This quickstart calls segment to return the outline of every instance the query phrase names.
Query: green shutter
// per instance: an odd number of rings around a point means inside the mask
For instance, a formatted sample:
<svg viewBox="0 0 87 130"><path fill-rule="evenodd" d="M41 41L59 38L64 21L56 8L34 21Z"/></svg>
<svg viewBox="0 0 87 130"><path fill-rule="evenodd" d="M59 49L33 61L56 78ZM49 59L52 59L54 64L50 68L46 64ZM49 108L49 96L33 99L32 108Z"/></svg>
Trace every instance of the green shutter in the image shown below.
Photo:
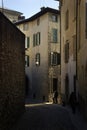
<svg viewBox="0 0 87 130"><path fill-rule="evenodd" d="M54 32L52 32L53 36L53 42L57 43L57 39L58 41L57 36L57 29L53 29L52 31Z"/></svg>
<svg viewBox="0 0 87 130"><path fill-rule="evenodd" d="M39 31L36 35L36 45L40 45L40 33Z"/></svg>
<svg viewBox="0 0 87 130"><path fill-rule="evenodd" d="M30 46L30 39L31 38L27 37L27 48L31 47Z"/></svg>
<svg viewBox="0 0 87 130"><path fill-rule="evenodd" d="M27 56L27 66L29 66L29 56Z"/></svg>
<svg viewBox="0 0 87 130"><path fill-rule="evenodd" d="M33 46L35 46L35 34L33 34Z"/></svg>
<svg viewBox="0 0 87 130"><path fill-rule="evenodd" d="M40 44L40 31L39 33L39 46Z"/></svg>

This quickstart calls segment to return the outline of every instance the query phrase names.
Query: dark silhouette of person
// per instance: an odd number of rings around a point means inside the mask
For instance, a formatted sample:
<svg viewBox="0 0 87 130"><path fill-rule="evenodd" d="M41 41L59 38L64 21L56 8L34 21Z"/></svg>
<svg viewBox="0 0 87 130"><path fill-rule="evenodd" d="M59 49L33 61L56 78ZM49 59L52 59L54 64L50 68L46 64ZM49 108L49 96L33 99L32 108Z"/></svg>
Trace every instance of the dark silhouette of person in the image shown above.
<svg viewBox="0 0 87 130"><path fill-rule="evenodd" d="M75 92L72 92L70 96L69 102L72 109L73 114L75 114L76 110L76 96Z"/></svg>
<svg viewBox="0 0 87 130"><path fill-rule="evenodd" d="M57 105L58 101L57 100L58 96L58 92L56 91L55 90L54 97L54 101Z"/></svg>

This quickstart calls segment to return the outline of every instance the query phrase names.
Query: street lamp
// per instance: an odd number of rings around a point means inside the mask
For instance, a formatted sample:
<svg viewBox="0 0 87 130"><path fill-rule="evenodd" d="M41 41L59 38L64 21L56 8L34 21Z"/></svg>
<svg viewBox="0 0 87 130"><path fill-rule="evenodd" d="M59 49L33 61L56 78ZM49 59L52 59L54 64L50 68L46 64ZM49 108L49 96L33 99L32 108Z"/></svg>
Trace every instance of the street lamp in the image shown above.
<svg viewBox="0 0 87 130"><path fill-rule="evenodd" d="M39 63L40 62L36 61L36 65L39 65Z"/></svg>

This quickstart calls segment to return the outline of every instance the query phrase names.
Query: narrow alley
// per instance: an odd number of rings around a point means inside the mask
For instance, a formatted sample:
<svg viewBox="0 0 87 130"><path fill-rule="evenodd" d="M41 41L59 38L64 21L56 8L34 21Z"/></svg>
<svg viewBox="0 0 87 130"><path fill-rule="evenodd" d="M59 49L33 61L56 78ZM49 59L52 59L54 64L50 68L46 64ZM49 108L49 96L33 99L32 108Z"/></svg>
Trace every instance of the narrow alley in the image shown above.
<svg viewBox="0 0 87 130"><path fill-rule="evenodd" d="M12 130L87 130L87 126L86 123L80 115L78 115L78 111L76 114L72 114L71 109L67 107L63 107L57 104L42 103L38 103L34 104L34 103L32 104L25 104L26 108L26 112L22 116Z"/></svg>

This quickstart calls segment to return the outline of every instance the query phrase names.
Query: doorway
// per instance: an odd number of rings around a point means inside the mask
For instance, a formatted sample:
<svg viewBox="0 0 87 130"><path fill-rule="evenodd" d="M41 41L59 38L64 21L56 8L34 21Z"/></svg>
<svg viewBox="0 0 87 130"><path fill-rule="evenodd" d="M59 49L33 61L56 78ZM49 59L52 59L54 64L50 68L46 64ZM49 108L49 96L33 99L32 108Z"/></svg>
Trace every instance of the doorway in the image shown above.
<svg viewBox="0 0 87 130"><path fill-rule="evenodd" d="M68 102L69 96L69 82L68 73L65 78L65 92L66 102Z"/></svg>
<svg viewBox="0 0 87 130"><path fill-rule="evenodd" d="M53 78L53 92L56 91L57 91L58 79L57 78Z"/></svg>

